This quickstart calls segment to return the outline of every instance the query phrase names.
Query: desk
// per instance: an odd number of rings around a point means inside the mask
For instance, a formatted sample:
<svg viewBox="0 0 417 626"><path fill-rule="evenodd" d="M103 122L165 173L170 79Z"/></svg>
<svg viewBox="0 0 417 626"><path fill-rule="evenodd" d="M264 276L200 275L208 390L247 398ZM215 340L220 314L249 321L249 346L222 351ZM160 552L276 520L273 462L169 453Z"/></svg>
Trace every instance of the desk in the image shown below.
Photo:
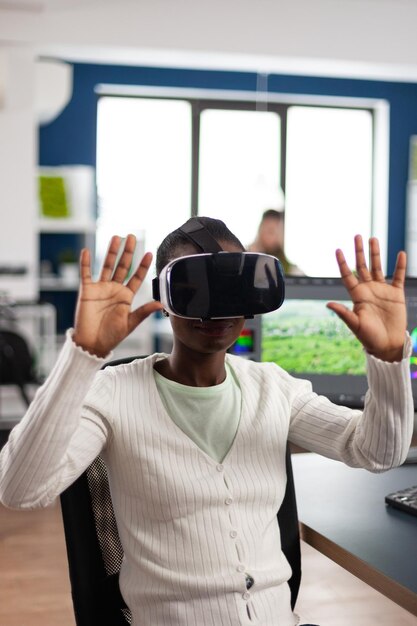
<svg viewBox="0 0 417 626"><path fill-rule="evenodd" d="M365 470L350 468L339 462L330 460L312 453L292 454L296 495L302 537L304 541L413 614L417 616L417 517L386 506L384 500L385 494L417 484L417 465L406 465L381 474L373 474Z"/></svg>

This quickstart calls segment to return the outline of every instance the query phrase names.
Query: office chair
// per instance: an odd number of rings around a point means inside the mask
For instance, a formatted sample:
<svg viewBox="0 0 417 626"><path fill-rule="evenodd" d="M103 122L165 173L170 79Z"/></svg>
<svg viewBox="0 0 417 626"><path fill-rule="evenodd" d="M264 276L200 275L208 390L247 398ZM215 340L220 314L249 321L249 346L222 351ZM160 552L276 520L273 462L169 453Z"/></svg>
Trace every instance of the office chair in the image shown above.
<svg viewBox="0 0 417 626"><path fill-rule="evenodd" d="M118 578L123 556L123 552L118 533L111 499L105 464L100 455L75 482L61 494L61 504L74 612L77 626L128 626L131 622L131 614L121 595L118 582ZM282 549L292 569L292 576L289 581L292 609L295 605L301 580L301 562L299 529L290 452L287 446L286 460L287 484L283 502L277 516L277 521L281 530ZM130 357L107 362L102 368L130 362L140 357Z"/></svg>
<svg viewBox="0 0 417 626"><path fill-rule="evenodd" d="M0 326L0 385L14 385L16 386L25 405L28 407L31 401L26 387L31 384L42 384L35 372L35 359L27 341L16 329L5 329Z"/></svg>

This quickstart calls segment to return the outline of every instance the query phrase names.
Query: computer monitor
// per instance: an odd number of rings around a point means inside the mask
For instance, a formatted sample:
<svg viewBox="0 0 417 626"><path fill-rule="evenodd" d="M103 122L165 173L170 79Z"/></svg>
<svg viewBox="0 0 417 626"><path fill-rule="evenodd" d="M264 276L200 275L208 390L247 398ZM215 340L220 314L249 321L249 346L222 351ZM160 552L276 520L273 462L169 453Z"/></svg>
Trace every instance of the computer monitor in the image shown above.
<svg viewBox="0 0 417 626"><path fill-rule="evenodd" d="M252 360L257 361L261 361L261 334L262 330L261 323L261 316L257 316L252 319L245 320L244 327L235 343L231 347L227 352Z"/></svg>
<svg viewBox="0 0 417 626"><path fill-rule="evenodd" d="M261 361L273 361L296 377L310 380L313 386L313 390L328 397L333 402L355 408L362 408L367 387L365 357L361 344L335 313L326 308L327 301L339 301L351 306L350 297L339 278L287 277L286 282L286 291L285 300L281 308L260 318L261 330ZM417 278L407 278L406 283L406 295L408 318L408 327L413 343L413 354L411 358L411 375L414 400L417 401Z"/></svg>

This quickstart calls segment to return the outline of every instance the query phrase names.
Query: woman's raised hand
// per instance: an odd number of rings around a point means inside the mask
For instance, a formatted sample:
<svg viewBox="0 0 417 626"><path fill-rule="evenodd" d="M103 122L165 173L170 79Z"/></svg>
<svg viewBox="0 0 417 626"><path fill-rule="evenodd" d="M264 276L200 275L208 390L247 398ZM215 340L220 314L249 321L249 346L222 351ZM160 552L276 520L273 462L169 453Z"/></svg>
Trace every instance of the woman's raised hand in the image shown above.
<svg viewBox="0 0 417 626"><path fill-rule="evenodd" d="M152 253L146 253L132 276L125 282L131 265L136 243L136 236L129 234L126 239L123 251L117 263L116 261L121 243L121 238L117 236L112 237L98 281L93 282L91 271L91 257L88 249L82 249L80 256L80 277L81 281L76 310L73 337L75 343L92 354L103 358L126 337L145 319L154 312L162 308L160 302L152 301L131 311L133 298L140 288L145 278L152 260Z"/></svg>
<svg viewBox="0 0 417 626"><path fill-rule="evenodd" d="M356 274L351 271L347 264L343 253L340 249L335 252L343 283L349 293L353 303L352 311L339 303L330 302L326 305L339 316L356 336L368 352L383 360L392 362L401 360L403 355L403 348L407 323L407 317L404 290L404 283L406 272L406 255L404 251L398 253L395 269L391 283L387 283L381 268L379 241L373 237L369 241L370 268L367 267L363 246L362 237L358 235L355 238Z"/></svg>

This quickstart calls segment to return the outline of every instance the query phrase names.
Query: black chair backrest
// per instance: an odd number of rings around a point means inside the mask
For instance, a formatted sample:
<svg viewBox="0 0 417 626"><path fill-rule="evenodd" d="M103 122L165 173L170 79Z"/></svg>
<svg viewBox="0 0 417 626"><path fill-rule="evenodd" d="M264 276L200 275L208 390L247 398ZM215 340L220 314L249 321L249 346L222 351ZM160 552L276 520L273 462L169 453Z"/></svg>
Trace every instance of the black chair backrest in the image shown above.
<svg viewBox="0 0 417 626"><path fill-rule="evenodd" d="M1 328L0 331L0 385L17 385L23 400L28 407L30 400L26 390L26 385L30 383L38 383L34 367L35 360L27 341L17 330Z"/></svg>
<svg viewBox="0 0 417 626"><path fill-rule="evenodd" d="M68 488L61 495L61 504L74 612L77 626L126 626L131 624L131 615L122 598L118 583L118 576L123 557L123 549L120 542L111 499L105 464L101 457L97 457L85 472ZM292 576L289 581L292 609L295 605L301 580L301 561L299 528L290 452L287 446L286 459L287 483L283 502L277 515L281 535L282 549L292 569ZM131 357L108 362L104 367L130 362L139 357Z"/></svg>

